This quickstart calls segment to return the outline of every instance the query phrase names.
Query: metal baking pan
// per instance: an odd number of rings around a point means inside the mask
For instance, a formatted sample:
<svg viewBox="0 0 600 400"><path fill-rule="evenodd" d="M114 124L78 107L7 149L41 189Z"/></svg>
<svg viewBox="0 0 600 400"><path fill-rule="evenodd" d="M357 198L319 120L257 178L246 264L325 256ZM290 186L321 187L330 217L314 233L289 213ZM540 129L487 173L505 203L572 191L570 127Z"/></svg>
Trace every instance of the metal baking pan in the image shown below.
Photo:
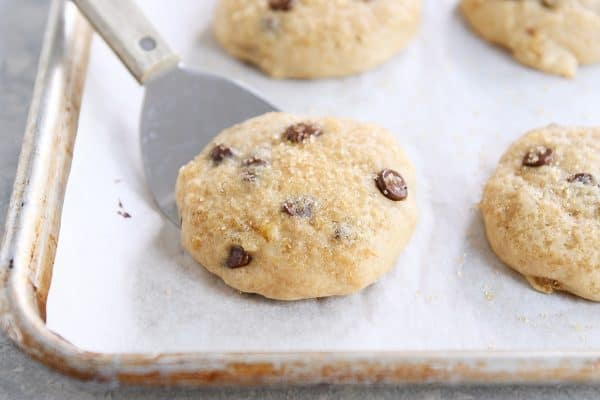
<svg viewBox="0 0 600 400"><path fill-rule="evenodd" d="M72 4L64 0L53 0L36 83L0 254L0 326L18 347L35 359L67 375L87 380L128 384L163 385L239 385L349 383L487 383L598 382L600 377L600 351L543 351L531 352L465 351L441 352L425 351L341 352L205 353L147 354L103 354L81 350L48 329L45 323L45 310L59 235L63 200L71 163L90 45L91 29Z"/></svg>

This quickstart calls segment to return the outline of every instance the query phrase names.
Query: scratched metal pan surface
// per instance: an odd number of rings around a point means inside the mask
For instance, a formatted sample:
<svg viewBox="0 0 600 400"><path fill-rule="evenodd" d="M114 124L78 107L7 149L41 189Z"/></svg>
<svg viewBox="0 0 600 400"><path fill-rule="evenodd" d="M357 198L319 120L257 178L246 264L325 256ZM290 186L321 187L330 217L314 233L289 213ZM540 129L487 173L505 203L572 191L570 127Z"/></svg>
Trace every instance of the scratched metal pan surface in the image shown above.
<svg viewBox="0 0 600 400"><path fill-rule="evenodd" d="M90 46L91 29L70 2L53 0L32 103L0 255L0 326L18 347L35 359L66 374L80 379L114 383L156 385L246 385L342 383L453 383L460 382L487 383L596 382L600 381L600 352L587 350L571 351L371 351L301 352L287 351L265 352L213 352L133 354L95 352L81 349L51 331L46 324L46 305L59 235L64 195L71 164Z"/></svg>

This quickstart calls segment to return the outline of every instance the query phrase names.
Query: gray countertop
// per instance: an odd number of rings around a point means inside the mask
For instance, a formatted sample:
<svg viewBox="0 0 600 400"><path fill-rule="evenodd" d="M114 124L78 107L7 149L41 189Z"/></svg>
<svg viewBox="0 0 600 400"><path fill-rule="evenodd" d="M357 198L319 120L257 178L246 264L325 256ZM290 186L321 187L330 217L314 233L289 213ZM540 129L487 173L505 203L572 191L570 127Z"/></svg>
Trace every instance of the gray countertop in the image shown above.
<svg viewBox="0 0 600 400"><path fill-rule="evenodd" d="M13 346L10 341L0 335L0 399L136 399L140 398L161 399L209 399L303 399L314 398L323 400L332 398L355 399L407 399L412 398L432 400L439 399L600 399L600 388L587 386L519 387L512 386L484 387L390 386L319 386L311 388L245 389L212 389L206 390L180 389L114 388L95 384L83 383L63 377L30 360ZM0 0L0 234L3 226L15 170L33 86L49 0Z"/></svg>

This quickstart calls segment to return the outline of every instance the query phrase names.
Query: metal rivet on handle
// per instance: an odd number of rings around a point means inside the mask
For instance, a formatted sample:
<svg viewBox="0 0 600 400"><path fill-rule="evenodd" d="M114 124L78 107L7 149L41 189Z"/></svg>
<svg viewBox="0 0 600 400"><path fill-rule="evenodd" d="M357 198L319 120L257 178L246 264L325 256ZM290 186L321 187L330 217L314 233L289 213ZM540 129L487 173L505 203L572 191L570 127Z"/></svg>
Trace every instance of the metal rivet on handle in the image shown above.
<svg viewBox="0 0 600 400"><path fill-rule="evenodd" d="M156 47L156 42L153 38L149 37L145 37L140 40L139 44L142 49L146 51L150 51L155 49Z"/></svg>

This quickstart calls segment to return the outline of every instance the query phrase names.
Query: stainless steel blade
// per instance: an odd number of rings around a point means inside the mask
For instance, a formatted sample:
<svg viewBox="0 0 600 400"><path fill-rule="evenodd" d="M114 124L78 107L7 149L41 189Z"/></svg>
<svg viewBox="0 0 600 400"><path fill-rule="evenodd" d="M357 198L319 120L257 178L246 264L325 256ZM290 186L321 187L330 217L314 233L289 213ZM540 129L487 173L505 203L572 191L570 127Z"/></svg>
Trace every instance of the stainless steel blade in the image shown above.
<svg viewBox="0 0 600 400"><path fill-rule="evenodd" d="M275 107L239 84L220 77L183 68L175 68L146 83L146 92L141 116L140 131L140 141L146 179L159 207L172 222L179 226L180 222L175 202L174 192L177 175L180 168L198 154L205 145L221 130L252 117L271 111L276 111Z"/></svg>

